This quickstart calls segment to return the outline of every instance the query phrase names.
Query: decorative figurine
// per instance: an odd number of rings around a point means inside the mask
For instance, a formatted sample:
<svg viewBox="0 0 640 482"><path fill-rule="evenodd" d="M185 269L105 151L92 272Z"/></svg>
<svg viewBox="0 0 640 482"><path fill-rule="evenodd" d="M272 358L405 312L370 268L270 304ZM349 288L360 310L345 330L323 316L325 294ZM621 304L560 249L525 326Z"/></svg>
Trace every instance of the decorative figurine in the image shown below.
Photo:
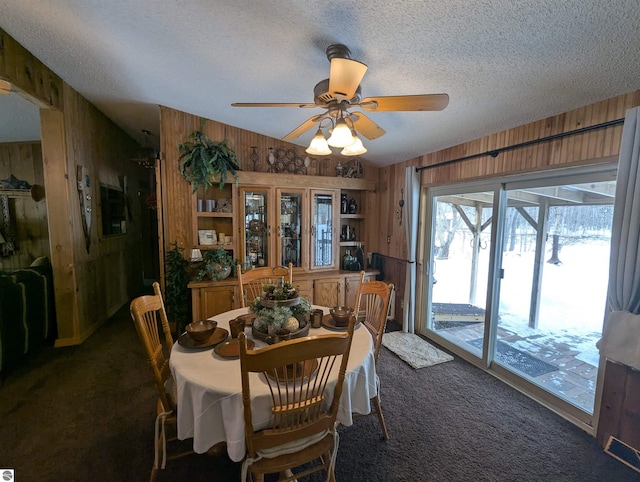
<svg viewBox="0 0 640 482"><path fill-rule="evenodd" d="M357 212L357 206L356 202L354 198L352 198L349 200L348 207L348 213L351 214L356 214Z"/></svg>
<svg viewBox="0 0 640 482"><path fill-rule="evenodd" d="M341 214L347 214L348 210L348 202L347 195L348 194L345 193L341 194Z"/></svg>

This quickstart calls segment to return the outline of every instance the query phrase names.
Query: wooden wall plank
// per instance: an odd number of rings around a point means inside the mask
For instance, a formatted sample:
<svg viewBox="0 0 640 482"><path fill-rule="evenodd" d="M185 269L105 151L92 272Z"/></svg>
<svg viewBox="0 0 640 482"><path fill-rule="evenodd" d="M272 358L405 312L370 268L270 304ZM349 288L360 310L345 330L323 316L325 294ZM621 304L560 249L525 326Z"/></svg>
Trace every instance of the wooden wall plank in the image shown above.
<svg viewBox="0 0 640 482"><path fill-rule="evenodd" d="M25 94L29 101L34 101L41 107L53 107L58 109L62 107L62 80L29 52L21 46L0 27L0 78L7 80L12 84L12 90L16 90L20 95Z"/></svg>
<svg viewBox="0 0 640 482"><path fill-rule="evenodd" d="M23 268L29 266L34 259L41 256L50 256L48 241L48 233L46 211L46 199L35 202L31 197L10 199L11 212L15 217L17 230L18 250L11 256L4 258L0 258L0 270L11 270ZM38 184L44 186L41 146L41 142L15 142L0 144L0 179L8 179L12 174L17 178L27 182L31 185Z"/></svg>

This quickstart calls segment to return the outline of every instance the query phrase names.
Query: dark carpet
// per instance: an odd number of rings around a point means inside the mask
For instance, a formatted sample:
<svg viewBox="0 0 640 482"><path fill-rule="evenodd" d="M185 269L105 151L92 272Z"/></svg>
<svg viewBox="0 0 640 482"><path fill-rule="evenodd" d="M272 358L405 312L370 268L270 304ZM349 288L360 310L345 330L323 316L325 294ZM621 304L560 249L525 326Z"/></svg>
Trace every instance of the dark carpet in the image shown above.
<svg viewBox="0 0 640 482"><path fill-rule="evenodd" d="M391 439L384 443L376 416L360 417L352 427L342 427L336 473L338 481L522 481L579 482L640 481L640 475L604 453L593 437L484 372L460 359L415 371L383 346L379 361L379 371L382 387L382 403ZM147 481L153 457L152 445L155 398L151 375L126 307L81 346L45 350L5 377L0 388L0 468L15 468L18 481ZM211 455L194 455L172 462L158 477L158 481L231 481L239 479L239 465L229 461L224 452Z"/></svg>
<svg viewBox="0 0 640 482"><path fill-rule="evenodd" d="M550 372L558 370L558 368L542 360L505 343L501 341L496 341L496 349L495 360L502 365L515 369L532 377L536 377ZM482 349L483 343L483 339L479 338L466 342L477 348Z"/></svg>

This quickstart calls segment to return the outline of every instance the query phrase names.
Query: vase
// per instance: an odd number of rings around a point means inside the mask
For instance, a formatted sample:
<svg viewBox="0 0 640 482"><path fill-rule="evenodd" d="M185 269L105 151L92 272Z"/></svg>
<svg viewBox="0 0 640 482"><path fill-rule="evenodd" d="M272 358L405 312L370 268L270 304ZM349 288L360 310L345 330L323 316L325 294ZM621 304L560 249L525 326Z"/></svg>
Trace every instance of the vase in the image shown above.
<svg viewBox="0 0 640 482"><path fill-rule="evenodd" d="M209 274L212 280L217 281L223 280L227 278L231 273L231 266L224 266L218 263L216 263L208 268Z"/></svg>

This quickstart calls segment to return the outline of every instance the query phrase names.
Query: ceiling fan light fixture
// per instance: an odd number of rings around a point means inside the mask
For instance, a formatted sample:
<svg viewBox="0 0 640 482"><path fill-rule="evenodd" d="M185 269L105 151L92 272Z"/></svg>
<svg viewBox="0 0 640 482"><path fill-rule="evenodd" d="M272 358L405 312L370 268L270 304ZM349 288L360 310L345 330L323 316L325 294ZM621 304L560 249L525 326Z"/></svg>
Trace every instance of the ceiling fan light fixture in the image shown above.
<svg viewBox="0 0 640 482"><path fill-rule="evenodd" d="M361 140L353 130L352 133L352 137L356 140L350 145L345 147L341 152L342 155L347 156L355 156L363 154L367 152L367 150L364 146Z"/></svg>
<svg viewBox="0 0 640 482"><path fill-rule="evenodd" d="M145 146L139 148L134 155L131 161L135 162L144 168L153 169L156 167L156 162L159 158L159 156L155 149L149 146L148 145L148 136L152 134L148 131L143 129L142 131L144 135L145 142Z"/></svg>
<svg viewBox="0 0 640 482"><path fill-rule="evenodd" d="M351 130L347 125L343 118L338 119L329 139L327 141L328 145L332 147L336 147L341 148L346 147L354 143L355 140L352 134Z"/></svg>
<svg viewBox="0 0 640 482"><path fill-rule="evenodd" d="M308 148L306 150L307 153L313 155L328 155L332 153L321 129L319 127Z"/></svg>

